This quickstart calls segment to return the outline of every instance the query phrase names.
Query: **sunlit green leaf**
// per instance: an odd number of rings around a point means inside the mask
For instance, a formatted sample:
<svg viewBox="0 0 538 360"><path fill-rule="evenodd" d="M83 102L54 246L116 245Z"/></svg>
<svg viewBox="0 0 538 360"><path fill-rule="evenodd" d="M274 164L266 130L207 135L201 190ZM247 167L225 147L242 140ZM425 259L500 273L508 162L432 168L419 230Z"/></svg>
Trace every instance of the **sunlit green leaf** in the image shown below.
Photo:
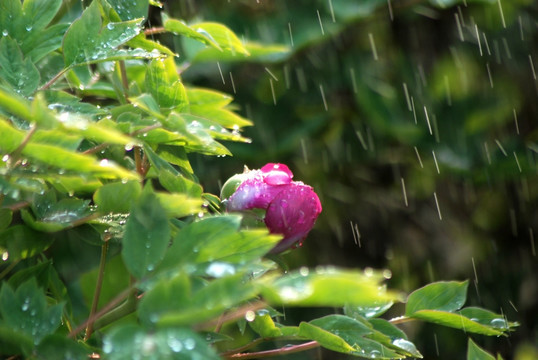
<svg viewBox="0 0 538 360"><path fill-rule="evenodd" d="M382 276L370 276L358 271L346 270L328 267L329 268L318 268L314 271L304 268L284 275L267 284L267 288L262 293L269 303L280 304L310 306L343 306L350 303L362 306L374 306L380 302L396 301L401 297L397 294L386 291L380 284Z"/></svg>
<svg viewBox="0 0 538 360"><path fill-rule="evenodd" d="M460 309L466 301L468 281L460 282L450 281L452 282L438 282L426 285L410 294L407 301L405 314L409 316L420 310L454 311Z"/></svg>
<svg viewBox="0 0 538 360"><path fill-rule="evenodd" d="M267 63L284 61L289 57L291 53L288 47L281 45L262 44L255 42L248 41L243 45L250 55L247 57L230 52L221 52L214 48L210 48L202 49L194 54L191 60L195 63L219 61L226 62L260 62Z"/></svg>
<svg viewBox="0 0 538 360"><path fill-rule="evenodd" d="M459 313L455 313L436 310L419 310L412 314L413 319L414 318L433 323L455 328L460 329L466 332L475 333L486 335L495 336L503 335L505 330L491 325L489 326L483 325L464 316Z"/></svg>
<svg viewBox="0 0 538 360"><path fill-rule="evenodd" d="M131 204L137 200L141 192L141 187L139 181L129 181L127 182L118 182L107 184L99 188L94 194L93 198L99 212L105 214L111 212L124 213L128 213L131 207Z"/></svg>

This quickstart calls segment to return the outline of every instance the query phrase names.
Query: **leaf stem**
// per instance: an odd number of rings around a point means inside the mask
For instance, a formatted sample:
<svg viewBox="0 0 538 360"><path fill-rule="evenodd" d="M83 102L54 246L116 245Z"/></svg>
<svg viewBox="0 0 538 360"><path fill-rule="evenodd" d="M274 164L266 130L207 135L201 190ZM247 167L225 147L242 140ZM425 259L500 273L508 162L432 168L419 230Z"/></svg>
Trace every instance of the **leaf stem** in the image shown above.
<svg viewBox="0 0 538 360"><path fill-rule="evenodd" d="M167 32L167 30L163 27L155 27L151 28L144 30L144 34L147 35L151 35L163 33Z"/></svg>
<svg viewBox="0 0 538 360"><path fill-rule="evenodd" d="M416 319L405 316L398 316L400 317L393 318L388 321L392 324L397 324L409 322L417 320Z"/></svg>
<svg viewBox="0 0 538 360"><path fill-rule="evenodd" d="M0 274L0 280L4 278L20 261L22 259L17 259L9 264Z"/></svg>
<svg viewBox="0 0 538 360"><path fill-rule="evenodd" d="M296 345L288 345L281 348L275 349L256 352L246 353L236 353L228 355L224 354L220 355L225 359L256 359L265 358L290 354L304 351L316 348L321 345L316 341L308 342Z"/></svg>
<svg viewBox="0 0 538 360"><path fill-rule="evenodd" d="M101 255L99 267L98 272L98 276L95 289L90 312L89 319L93 319L96 312L102 287L103 280L109 243L108 244L108 239L105 239L101 249ZM83 341L87 341L90 337L93 331L94 322L90 321L87 326L85 336Z"/></svg>
<svg viewBox="0 0 538 360"><path fill-rule="evenodd" d="M47 89L62 76L71 68L68 67L63 69L52 78L45 84L40 88L38 90L42 91Z"/></svg>
<svg viewBox="0 0 538 360"><path fill-rule="evenodd" d="M101 325L105 317L107 317L111 314L127 303L127 302L121 305L117 308L113 308L116 306L122 301L126 299L133 290L133 288L129 287L123 291L100 310L94 314L93 318L89 318L83 323L69 333L68 337L72 338L76 336L79 332L85 329L90 322L94 322L94 331L117 319L121 317L117 317L111 321L106 323L105 325Z"/></svg>

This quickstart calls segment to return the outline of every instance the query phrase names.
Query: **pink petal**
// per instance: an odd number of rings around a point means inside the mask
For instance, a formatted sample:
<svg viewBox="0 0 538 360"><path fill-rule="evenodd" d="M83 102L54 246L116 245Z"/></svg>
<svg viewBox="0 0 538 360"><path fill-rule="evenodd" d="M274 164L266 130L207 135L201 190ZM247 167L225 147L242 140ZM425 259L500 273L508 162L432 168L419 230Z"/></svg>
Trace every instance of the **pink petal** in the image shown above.
<svg viewBox="0 0 538 360"><path fill-rule="evenodd" d="M287 166L283 164L273 163L268 163L260 169L263 174L265 182L270 185L280 185L287 184L291 183L293 177L292 173Z"/></svg>
<svg viewBox="0 0 538 360"><path fill-rule="evenodd" d="M284 234L284 239L270 252L275 253L280 252L302 242L312 228L316 220L322 209L321 204L317 195L311 187L300 182L294 182L287 186L277 194L267 209L265 220L267 226L271 233Z"/></svg>

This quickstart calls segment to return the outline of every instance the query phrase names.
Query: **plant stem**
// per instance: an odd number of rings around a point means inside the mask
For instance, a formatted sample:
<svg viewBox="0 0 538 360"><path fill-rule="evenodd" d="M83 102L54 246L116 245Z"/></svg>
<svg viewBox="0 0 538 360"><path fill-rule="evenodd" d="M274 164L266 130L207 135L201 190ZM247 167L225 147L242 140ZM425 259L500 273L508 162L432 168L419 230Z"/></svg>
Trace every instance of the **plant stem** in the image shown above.
<svg viewBox="0 0 538 360"><path fill-rule="evenodd" d="M145 35L150 35L163 33L167 32L165 28L163 27L152 27L154 28L146 29L144 32Z"/></svg>
<svg viewBox="0 0 538 360"><path fill-rule="evenodd" d="M125 60L122 60L118 61L120 72L120 76L123 88L123 94L126 102L129 103L128 98L128 82L125 64Z"/></svg>
<svg viewBox="0 0 538 360"><path fill-rule="evenodd" d="M393 324L397 324L409 322L414 321L416 320L413 318L408 317L404 316L400 316L389 320L390 323Z"/></svg>
<svg viewBox="0 0 538 360"><path fill-rule="evenodd" d="M20 261L22 259L17 259L9 264L0 274L0 280L4 278Z"/></svg>
<svg viewBox="0 0 538 360"><path fill-rule="evenodd" d="M93 319L96 312L102 287L103 280L107 254L108 252L108 242L106 238L102 246L100 262L98 272L98 276L95 290L89 317L89 319ZM85 336L83 341L87 341L90 337L92 333L93 329L94 322L90 321L87 326Z"/></svg>
<svg viewBox="0 0 538 360"><path fill-rule="evenodd" d="M72 338L76 336L79 332L85 329L90 322L94 322L94 331L105 325L99 326L98 327L98 323L102 322L103 319L111 313L117 310L125 304L125 303L115 309L113 308L117 305L127 297L133 290L132 286L123 291L100 310L94 314L93 318L89 318L83 323L69 333L68 337Z"/></svg>
<svg viewBox="0 0 538 360"><path fill-rule="evenodd" d="M71 68L64 68L52 78L45 84L40 88L38 90L42 91L47 89L63 75Z"/></svg>
<svg viewBox="0 0 538 360"><path fill-rule="evenodd" d="M316 348L321 345L316 341L311 341L302 344L286 346L281 348L263 351L247 353L236 353L228 355L220 355L225 359L256 359L265 358L290 354L304 351Z"/></svg>

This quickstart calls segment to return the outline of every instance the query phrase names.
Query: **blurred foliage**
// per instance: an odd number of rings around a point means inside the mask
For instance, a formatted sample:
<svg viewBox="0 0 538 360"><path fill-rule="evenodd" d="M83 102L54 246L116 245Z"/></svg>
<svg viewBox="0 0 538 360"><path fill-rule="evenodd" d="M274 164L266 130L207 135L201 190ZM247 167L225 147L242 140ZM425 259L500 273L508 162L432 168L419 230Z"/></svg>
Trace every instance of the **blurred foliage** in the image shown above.
<svg viewBox="0 0 538 360"><path fill-rule="evenodd" d="M490 359L490 352L527 359L535 355L537 291L535 242L537 189L536 81L533 16L537 10L532 2L458 1L230 1L178 2L99 0L81 2L53 0L0 1L0 254L0 355L38 359L99 357L104 358L228 358L243 352L270 349L289 358L310 358L317 347L351 356L371 358L433 357ZM239 215L226 214L217 195L224 180L247 165L253 169L267 162L286 162L321 195L324 211L303 249L280 256L264 256L281 238L263 229L244 228Z"/></svg>

